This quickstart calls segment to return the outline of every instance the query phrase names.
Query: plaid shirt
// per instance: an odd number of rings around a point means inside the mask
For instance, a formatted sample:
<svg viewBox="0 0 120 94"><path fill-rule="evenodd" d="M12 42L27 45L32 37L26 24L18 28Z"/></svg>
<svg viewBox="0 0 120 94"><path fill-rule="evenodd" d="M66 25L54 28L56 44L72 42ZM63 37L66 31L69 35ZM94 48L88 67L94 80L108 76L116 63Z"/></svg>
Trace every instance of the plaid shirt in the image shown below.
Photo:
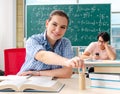
<svg viewBox="0 0 120 94"><path fill-rule="evenodd" d="M74 55L72 48L71 43L68 39L63 37L64 38L62 38L56 42L54 48L51 48L49 43L46 38L46 32L42 32L44 33L34 35L27 40L26 45L26 58L24 63L22 67L21 68L20 72L21 72L33 69L36 70L50 70L60 68L62 68L62 66L54 65L48 65L44 63L39 61L34 58L36 53L41 50L51 51L56 53L61 56L68 58L72 58ZM56 62L57 64L57 61Z"/></svg>

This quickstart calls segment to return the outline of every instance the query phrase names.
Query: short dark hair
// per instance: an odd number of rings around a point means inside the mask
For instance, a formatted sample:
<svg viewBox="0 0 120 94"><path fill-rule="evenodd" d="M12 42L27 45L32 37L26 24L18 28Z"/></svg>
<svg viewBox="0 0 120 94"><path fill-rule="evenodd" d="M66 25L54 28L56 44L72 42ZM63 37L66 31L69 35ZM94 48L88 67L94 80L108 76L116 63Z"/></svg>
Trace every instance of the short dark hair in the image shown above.
<svg viewBox="0 0 120 94"><path fill-rule="evenodd" d="M110 37L108 33L106 32L100 32L97 37L98 40L100 36L101 37L102 37L105 42L110 41Z"/></svg>
<svg viewBox="0 0 120 94"><path fill-rule="evenodd" d="M51 12L49 16L49 19L48 20L50 21L52 17L52 16L57 15L64 17L68 20L68 25L69 23L69 18L66 13L62 10L55 10Z"/></svg>

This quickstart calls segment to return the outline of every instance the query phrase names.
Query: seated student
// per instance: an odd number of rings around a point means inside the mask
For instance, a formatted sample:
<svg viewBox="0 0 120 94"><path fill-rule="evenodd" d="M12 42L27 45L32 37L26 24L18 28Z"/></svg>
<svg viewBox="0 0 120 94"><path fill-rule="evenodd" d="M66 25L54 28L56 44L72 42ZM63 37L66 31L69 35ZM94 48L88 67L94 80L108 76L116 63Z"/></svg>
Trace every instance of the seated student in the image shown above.
<svg viewBox="0 0 120 94"><path fill-rule="evenodd" d="M27 75L31 74L37 76L47 76L58 77L67 78L71 77L72 73L72 67L77 67L84 68L84 64L83 60L78 57L74 57L74 55L72 49L71 43L68 39L63 37L68 27L69 21L69 19L67 15L63 11L59 10L54 10L50 15L49 19L46 20L46 29L44 33L34 35L29 38L26 43L26 57L25 62L18 73L18 75L24 76Z"/></svg>
<svg viewBox="0 0 120 94"><path fill-rule="evenodd" d="M85 50L83 53L82 58L85 59L89 59L104 60L112 60L116 59L116 52L114 48L110 45L109 46L110 37L108 33L106 32L100 32L97 37L98 41L97 42L93 42L89 44L89 45Z"/></svg>
<svg viewBox="0 0 120 94"><path fill-rule="evenodd" d="M100 32L97 37L98 41L97 42L93 42L89 44L89 45L85 50L83 53L84 54L80 57L83 59L87 59L98 60L112 60L116 59L116 52L114 48L110 45L108 44L110 40L110 37L108 33L106 32ZM94 68L93 67L89 67L91 68L88 68L88 73L91 73L89 72L94 72ZM89 76L87 73L87 77L89 77Z"/></svg>

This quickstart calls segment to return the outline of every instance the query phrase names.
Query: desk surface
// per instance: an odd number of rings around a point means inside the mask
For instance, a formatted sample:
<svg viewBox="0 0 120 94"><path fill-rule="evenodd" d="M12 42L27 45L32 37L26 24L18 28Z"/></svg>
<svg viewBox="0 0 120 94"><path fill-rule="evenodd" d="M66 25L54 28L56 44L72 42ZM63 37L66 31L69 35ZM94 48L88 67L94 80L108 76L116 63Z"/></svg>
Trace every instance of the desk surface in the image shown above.
<svg viewBox="0 0 120 94"><path fill-rule="evenodd" d="M90 80L88 79L86 79L86 90L80 90L79 87L78 75L73 75L72 78L68 79L59 79L59 81L62 81L60 82L65 83L65 85L63 89L58 93L44 93L36 92L38 93L34 92L36 93L32 92L12 92L12 94L120 94L120 90L115 90L107 89L95 88L91 88L90 85ZM0 94L11 94L11 92L0 92Z"/></svg>

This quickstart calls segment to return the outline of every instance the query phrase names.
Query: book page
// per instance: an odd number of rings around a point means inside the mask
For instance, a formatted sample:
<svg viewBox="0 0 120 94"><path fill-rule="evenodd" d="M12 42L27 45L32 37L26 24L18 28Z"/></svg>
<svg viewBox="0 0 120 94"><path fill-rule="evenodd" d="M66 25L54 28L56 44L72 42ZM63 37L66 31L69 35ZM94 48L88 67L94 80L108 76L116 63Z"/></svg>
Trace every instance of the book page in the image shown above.
<svg viewBox="0 0 120 94"><path fill-rule="evenodd" d="M47 81L52 80L53 77L47 76L33 76L28 79L30 80L38 80L42 82L43 82Z"/></svg>
<svg viewBox="0 0 120 94"><path fill-rule="evenodd" d="M53 86L57 81L50 80L46 81L48 80L44 81L46 80L41 81L38 79L39 80L35 79L37 80L30 80L24 83L24 84L35 85L36 86L49 87Z"/></svg>
<svg viewBox="0 0 120 94"><path fill-rule="evenodd" d="M16 79L17 80L13 79L15 80L8 79L6 80L5 80L1 82L0 83L0 90L4 89L11 88L12 90L19 91L20 86L23 86L21 85L27 81L27 79L18 79L20 80Z"/></svg>
<svg viewBox="0 0 120 94"><path fill-rule="evenodd" d="M44 76L31 76L33 77L29 78L27 82L23 84L29 84L41 86L46 87L50 87L56 83L56 81L54 81L53 82L52 77Z"/></svg>
<svg viewBox="0 0 120 94"><path fill-rule="evenodd" d="M0 82L6 79L8 77L6 76L0 76Z"/></svg>
<svg viewBox="0 0 120 94"><path fill-rule="evenodd" d="M45 76L41 77L42 76L38 77L32 77L29 79L28 80L28 81L23 84L20 89L21 89L21 91L28 89L30 89L33 90L31 89L38 91L58 91L65 85L61 83L56 80L52 80L51 81L52 77L43 77Z"/></svg>
<svg viewBox="0 0 120 94"><path fill-rule="evenodd" d="M21 79L25 79L29 76L23 76L13 75L10 75L6 76L0 76L0 81L7 80L12 80L19 79L17 80Z"/></svg>

